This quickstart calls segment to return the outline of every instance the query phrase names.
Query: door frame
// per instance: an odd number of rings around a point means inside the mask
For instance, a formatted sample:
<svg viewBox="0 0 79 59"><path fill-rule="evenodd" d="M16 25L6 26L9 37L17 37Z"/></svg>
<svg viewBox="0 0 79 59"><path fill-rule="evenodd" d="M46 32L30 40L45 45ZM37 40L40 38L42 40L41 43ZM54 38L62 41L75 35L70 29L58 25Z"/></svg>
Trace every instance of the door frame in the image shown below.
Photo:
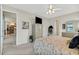
<svg viewBox="0 0 79 59"><path fill-rule="evenodd" d="M2 44L1 49L1 54L3 54L4 47L3 49L4 46L3 44L4 42L4 29L5 25L4 27L5 20L3 19L3 14L4 10L6 12L14 13L16 18L15 17L16 21L16 33L15 44L16 46L17 41L16 43L17 39L17 13L13 11L6 10L2 9L1 12L2 15L1 16L2 18L0 18L4 21L1 22L3 22L3 26L1 27L3 27L2 32L3 30L2 34L3 32L3 38L1 39L2 43L1 46Z"/></svg>

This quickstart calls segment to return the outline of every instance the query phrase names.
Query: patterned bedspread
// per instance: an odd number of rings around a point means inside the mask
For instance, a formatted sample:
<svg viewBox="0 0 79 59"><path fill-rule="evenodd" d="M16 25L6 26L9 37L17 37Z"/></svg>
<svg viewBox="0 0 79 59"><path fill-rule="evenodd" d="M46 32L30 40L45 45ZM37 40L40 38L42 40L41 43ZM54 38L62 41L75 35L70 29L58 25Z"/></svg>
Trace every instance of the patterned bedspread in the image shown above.
<svg viewBox="0 0 79 59"><path fill-rule="evenodd" d="M48 37L36 39L34 43L34 53L37 55L78 55L78 50L76 49L69 49L68 46L68 40L72 39L70 38L57 36L48 36Z"/></svg>

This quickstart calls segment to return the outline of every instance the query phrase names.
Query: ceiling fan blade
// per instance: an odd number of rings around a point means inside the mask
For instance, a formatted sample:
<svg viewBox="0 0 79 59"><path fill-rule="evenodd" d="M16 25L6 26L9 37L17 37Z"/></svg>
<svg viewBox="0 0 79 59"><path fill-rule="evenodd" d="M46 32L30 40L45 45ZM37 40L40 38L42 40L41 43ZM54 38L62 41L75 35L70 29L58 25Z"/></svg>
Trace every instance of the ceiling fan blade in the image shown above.
<svg viewBox="0 0 79 59"><path fill-rule="evenodd" d="M52 4L50 4L48 10L47 14L52 14L59 10L63 10L59 8L54 8Z"/></svg>
<svg viewBox="0 0 79 59"><path fill-rule="evenodd" d="M53 9L53 5L50 4L49 7L49 9Z"/></svg>
<svg viewBox="0 0 79 59"><path fill-rule="evenodd" d="M52 9L55 10L63 10L59 8L54 8L56 9Z"/></svg>

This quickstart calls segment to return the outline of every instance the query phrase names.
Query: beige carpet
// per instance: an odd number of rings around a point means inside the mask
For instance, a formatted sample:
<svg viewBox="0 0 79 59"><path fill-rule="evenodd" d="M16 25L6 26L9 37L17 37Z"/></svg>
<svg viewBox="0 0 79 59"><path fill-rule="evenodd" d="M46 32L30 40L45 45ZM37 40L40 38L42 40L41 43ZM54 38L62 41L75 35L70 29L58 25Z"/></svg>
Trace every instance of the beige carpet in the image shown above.
<svg viewBox="0 0 79 59"><path fill-rule="evenodd" d="M28 43L26 44L25 44L17 46L11 46L9 45L8 47L4 48L3 54L6 55L33 55L34 54L33 51L33 43Z"/></svg>

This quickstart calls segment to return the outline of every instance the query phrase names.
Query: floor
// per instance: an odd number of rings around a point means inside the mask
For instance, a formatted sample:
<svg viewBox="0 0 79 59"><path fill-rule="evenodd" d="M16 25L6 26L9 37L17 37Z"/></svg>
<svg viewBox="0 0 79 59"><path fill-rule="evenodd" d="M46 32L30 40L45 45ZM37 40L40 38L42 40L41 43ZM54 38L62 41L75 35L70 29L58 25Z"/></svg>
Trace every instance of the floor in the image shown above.
<svg viewBox="0 0 79 59"><path fill-rule="evenodd" d="M15 35L10 35L12 36L8 36L6 39L5 37L3 50L3 55L33 55L34 54L33 51L33 43L22 44L22 45L17 46L16 47L15 42L14 38L15 40Z"/></svg>
<svg viewBox="0 0 79 59"><path fill-rule="evenodd" d="M15 46L15 45L11 47L10 46L9 48L10 44L7 49L6 47L3 52L3 55L33 55L34 54L33 51L33 43L26 43L28 44L18 45L20 46Z"/></svg>

